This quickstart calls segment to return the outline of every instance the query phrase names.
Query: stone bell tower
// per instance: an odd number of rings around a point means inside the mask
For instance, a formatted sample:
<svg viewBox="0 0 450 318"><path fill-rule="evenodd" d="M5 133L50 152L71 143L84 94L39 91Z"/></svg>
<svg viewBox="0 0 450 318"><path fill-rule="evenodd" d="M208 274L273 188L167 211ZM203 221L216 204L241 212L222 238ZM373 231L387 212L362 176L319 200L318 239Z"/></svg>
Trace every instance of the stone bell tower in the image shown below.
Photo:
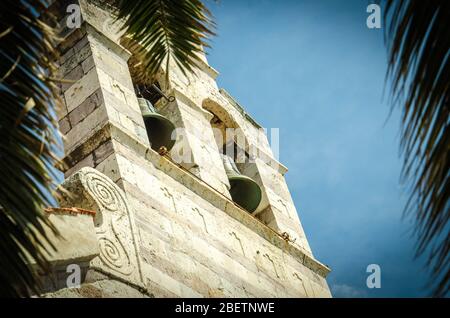
<svg viewBox="0 0 450 318"><path fill-rule="evenodd" d="M325 277L331 270L313 257L284 177L287 169L275 159L265 135L261 128L225 90L218 88L215 79L218 74L203 57L196 74L186 77L174 66L166 83L164 69L154 86L147 83L145 94L137 93L137 84L130 70L132 53L121 44L119 26L115 24L107 8L94 1L80 0L76 1L56 1L51 9L61 17L63 27L67 4L74 3L81 7L82 23L78 29L62 28L61 33L64 38L60 45L60 74L66 81L60 86L64 105L59 114L60 129L64 135L65 188L72 193L61 198L61 207L92 211L96 216L55 215L64 225L66 238L83 234L85 242L66 247L65 254L55 259L55 277L48 277L48 296L95 297L122 296L147 297L331 297ZM155 112L170 121L176 129L176 142L163 152L155 148L151 138L159 138L157 132L147 125L148 114L142 106L146 99ZM224 159L221 150L236 140L232 138L221 141L215 133L229 128L238 129L243 143L238 145L247 160ZM81 286L67 289L64 266L76 263L82 268ZM189 160L176 160L176 156L184 155L189 152ZM246 197L246 191L251 188L252 200Z"/></svg>

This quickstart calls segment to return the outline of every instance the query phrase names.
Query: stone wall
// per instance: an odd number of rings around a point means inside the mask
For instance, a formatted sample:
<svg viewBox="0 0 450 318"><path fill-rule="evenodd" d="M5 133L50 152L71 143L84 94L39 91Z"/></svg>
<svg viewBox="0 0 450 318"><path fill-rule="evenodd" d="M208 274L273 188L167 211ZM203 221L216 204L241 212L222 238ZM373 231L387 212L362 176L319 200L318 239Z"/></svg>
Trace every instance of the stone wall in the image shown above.
<svg viewBox="0 0 450 318"><path fill-rule="evenodd" d="M162 156L151 149L127 64L131 54L119 44L120 32L107 10L92 1L58 1L52 9L62 16L68 3L78 3L82 9L83 21L80 29L61 31L65 37L61 43L60 74L67 81L60 86L64 107L59 113L60 126L65 138L65 188L72 192L71 196L64 195L60 206L90 209L97 213L88 231L96 233L99 249L98 255L86 264L82 257L70 260L84 265L83 283L79 288L67 289L64 285L64 272L60 266L49 280L57 283L48 284L48 297L149 297L331 297L325 278L330 269L314 259L284 178L287 169L274 158L265 135L229 94L218 89L215 79L217 72L208 65L204 57L196 76L183 76L175 67L171 68L169 83L164 83L164 75L159 80L167 95L175 96L174 102L161 101L156 105L159 111L187 132L183 141L192 152L192 164L175 163L171 156ZM243 131L247 144L256 146L264 157L259 159L251 166L241 167L242 172L255 180L263 190L263 202L253 215L239 207L231 200L228 181L210 123L212 113Z"/></svg>

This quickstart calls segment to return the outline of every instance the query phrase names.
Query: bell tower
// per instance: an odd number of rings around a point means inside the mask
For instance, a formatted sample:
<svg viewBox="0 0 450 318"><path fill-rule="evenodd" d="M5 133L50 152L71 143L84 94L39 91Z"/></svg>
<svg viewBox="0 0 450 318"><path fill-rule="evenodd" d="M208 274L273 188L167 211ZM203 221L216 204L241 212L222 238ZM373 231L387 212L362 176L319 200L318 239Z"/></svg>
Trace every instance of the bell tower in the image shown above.
<svg viewBox="0 0 450 318"><path fill-rule="evenodd" d="M275 157L263 130L227 91L218 88L215 80L218 75L203 56L195 73L185 76L172 64L167 78L165 69L153 82L141 82L133 76L133 51L121 42L120 26L114 20L107 8L98 1L76 0L55 2L53 9L64 22L66 5L70 2L81 7L82 21L79 29L62 28L61 34L64 38L60 45L60 75L65 81L60 87L64 105L59 114L60 129L64 135L65 157L65 187L75 194L61 201L61 206L97 210L97 215L87 231L96 232L99 244L99 254L83 266L88 274L79 289L66 290L61 284L49 293L53 296L69 295L81 296L83 288L95 288L100 295L175 297L331 297L326 278L330 269L314 258L284 178L287 169Z"/></svg>

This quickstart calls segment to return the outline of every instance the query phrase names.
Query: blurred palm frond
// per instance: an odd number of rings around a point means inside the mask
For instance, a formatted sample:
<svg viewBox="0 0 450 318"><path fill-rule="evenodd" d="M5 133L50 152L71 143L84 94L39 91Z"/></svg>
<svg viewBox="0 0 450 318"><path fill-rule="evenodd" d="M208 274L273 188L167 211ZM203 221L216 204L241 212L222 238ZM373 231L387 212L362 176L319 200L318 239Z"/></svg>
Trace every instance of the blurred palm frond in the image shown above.
<svg viewBox="0 0 450 318"><path fill-rule="evenodd" d="M449 118L450 86L450 1L394 0L387 0L384 15L387 25L385 36L388 47L389 68L387 74L392 83L392 96L394 105L401 105L403 110L402 116L401 149L404 159L402 175L404 181L411 186L411 195L405 208L406 213L416 218L416 234L418 238L417 255L427 254L428 258L427 264L432 270L432 283L435 296L446 296L450 290L450 233L449 229L450 205L449 199L450 189L450 122Z"/></svg>
<svg viewBox="0 0 450 318"><path fill-rule="evenodd" d="M138 60L142 65L138 68L144 70L141 76L145 78L154 78L164 64L166 65L166 79L168 79L168 66L171 58L185 76L187 72L192 73L200 60L199 56L205 47L209 47L207 41L208 37L214 35L213 29L214 25L211 14L204 4L198 0L144 0L115 0L118 18L124 20L125 39L133 44L133 52Z"/></svg>
<svg viewBox="0 0 450 318"><path fill-rule="evenodd" d="M47 7L46 1L32 0L1 0L0 5L0 100L0 198L0 283L0 296L16 297L29 295L38 292L38 280L30 266L30 262L36 263L36 270L47 271L46 252L52 246L45 237L45 226L56 232L44 214L43 208L54 203L50 191L53 187L54 173L54 165L57 161L54 152L59 143L55 109L58 102L55 83L51 81L55 67L51 61L54 56L53 36L50 28L41 21L40 15Z"/></svg>

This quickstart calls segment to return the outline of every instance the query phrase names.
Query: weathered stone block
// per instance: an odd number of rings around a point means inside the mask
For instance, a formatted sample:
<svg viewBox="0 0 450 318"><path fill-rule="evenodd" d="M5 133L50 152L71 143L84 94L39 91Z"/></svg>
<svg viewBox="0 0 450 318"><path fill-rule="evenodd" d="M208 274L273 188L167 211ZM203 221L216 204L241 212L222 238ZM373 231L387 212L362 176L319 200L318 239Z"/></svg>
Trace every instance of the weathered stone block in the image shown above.
<svg viewBox="0 0 450 318"><path fill-rule="evenodd" d="M87 262L98 256L100 252L92 215L84 214L73 214L65 212L61 212L56 209L55 212L49 213L48 217L50 221L59 232L59 236L55 235L51 230L46 227L46 235L56 249L53 250L51 246L46 243L46 248L49 252L47 258L52 266L58 266L66 264Z"/></svg>
<svg viewBox="0 0 450 318"><path fill-rule="evenodd" d="M59 122L59 128L62 134L67 134L68 132L71 128L70 122L68 117L63 117Z"/></svg>
<svg viewBox="0 0 450 318"><path fill-rule="evenodd" d="M78 106L71 111L68 116L71 124L73 126L77 125L80 122L90 115L95 109L97 107L101 104L101 98L102 98L100 89L98 89Z"/></svg>
<svg viewBox="0 0 450 318"><path fill-rule="evenodd" d="M96 71L94 68L90 71L79 80L68 88L64 95L67 107L69 112L70 112L78 106L84 101L98 89L100 84L98 76ZM82 73L82 67L81 70Z"/></svg>

